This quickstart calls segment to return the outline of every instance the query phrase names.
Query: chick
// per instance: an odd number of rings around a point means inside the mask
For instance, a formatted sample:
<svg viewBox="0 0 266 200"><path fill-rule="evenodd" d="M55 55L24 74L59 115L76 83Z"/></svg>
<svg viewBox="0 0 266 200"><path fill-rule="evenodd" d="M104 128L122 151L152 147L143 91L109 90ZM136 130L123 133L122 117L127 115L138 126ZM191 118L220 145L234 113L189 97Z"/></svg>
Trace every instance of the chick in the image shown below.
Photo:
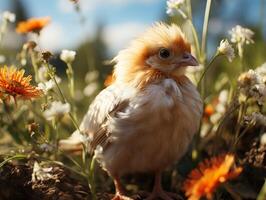
<svg viewBox="0 0 266 200"><path fill-rule="evenodd" d="M178 160L185 154L192 139L199 127L203 105L199 94L196 88L184 74L187 66L198 66L196 59L191 54L191 47L184 35L178 26L174 25L167 25L163 23L156 23L142 35L131 43L127 49L121 51L114 59L116 63L114 70L115 81L98 95L90 106L88 112L85 116L80 126L81 131L90 136L92 139L89 145L90 151L93 152L97 147L101 147L103 151L97 151L97 158L103 168L113 178L116 190L116 194L113 200L124 199L131 199L126 197L120 181L120 177L126 174L138 172L153 172L155 175L155 181L153 191L147 199L160 199L168 200L172 199L171 195L163 190L161 184L161 174L164 169Z"/></svg>

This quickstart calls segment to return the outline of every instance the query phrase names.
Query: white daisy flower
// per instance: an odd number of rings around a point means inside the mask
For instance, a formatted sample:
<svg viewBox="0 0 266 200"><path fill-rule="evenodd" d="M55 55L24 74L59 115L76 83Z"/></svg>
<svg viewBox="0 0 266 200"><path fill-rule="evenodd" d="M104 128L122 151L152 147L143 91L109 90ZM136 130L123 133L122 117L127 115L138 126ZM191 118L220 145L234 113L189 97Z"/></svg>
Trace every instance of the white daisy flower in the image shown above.
<svg viewBox="0 0 266 200"><path fill-rule="evenodd" d="M16 18L16 15L13 13L9 11L4 11L2 15L3 19L7 21L12 23L15 22Z"/></svg>
<svg viewBox="0 0 266 200"><path fill-rule="evenodd" d="M70 104L68 103L63 103L59 101L54 101L53 103L52 101L50 108L44 111L44 115L47 120L53 120L54 118L63 116L65 114L70 112Z"/></svg>
<svg viewBox="0 0 266 200"><path fill-rule="evenodd" d="M229 33L231 36L231 42L235 43L246 44L254 43L254 40L253 42L252 38L254 34L254 32L249 29L245 28L241 27L243 26L238 25L234 27L233 27L231 31L229 31Z"/></svg>
<svg viewBox="0 0 266 200"><path fill-rule="evenodd" d="M266 85L265 85L263 77L255 71L254 70L250 70L247 72L245 72L240 75L238 79L238 83L240 87L240 93L247 97L252 97L261 105L263 105L265 103L266 97Z"/></svg>
<svg viewBox="0 0 266 200"><path fill-rule="evenodd" d="M258 112L255 112L250 115L244 117L245 120L251 123L259 124L265 126L266 126L266 116Z"/></svg>
<svg viewBox="0 0 266 200"><path fill-rule="evenodd" d="M83 92L85 96L89 97L93 95L97 90L98 88L98 84L95 82L93 82L89 84L85 87Z"/></svg>
<svg viewBox="0 0 266 200"><path fill-rule="evenodd" d="M234 60L235 55L233 47L231 46L227 39L223 40L220 43L219 47L217 49L218 53L224 55L228 58L229 62L232 62L233 58Z"/></svg>
<svg viewBox="0 0 266 200"><path fill-rule="evenodd" d="M68 63L72 63L74 61L76 54L76 52L75 51L67 50L62 50L61 54L60 55L60 59L65 62Z"/></svg>
<svg viewBox="0 0 266 200"><path fill-rule="evenodd" d="M95 70L91 71L90 71L86 73L85 80L86 83L90 83L96 80L97 80L97 79L99 76L99 72Z"/></svg>
<svg viewBox="0 0 266 200"><path fill-rule="evenodd" d="M260 82L260 78L258 74L253 70L250 69L250 70L241 74L238 78L238 82L240 86L241 87L243 88L252 86L253 85L258 84Z"/></svg>
<svg viewBox="0 0 266 200"><path fill-rule="evenodd" d="M47 93L47 92L54 88L56 85L54 81L55 80L50 79L50 80L43 82L38 83L38 87L37 88L42 90L42 92L43 90L46 95ZM61 81L61 78L60 78L56 76L55 78L57 82L58 83L62 82Z"/></svg>
<svg viewBox="0 0 266 200"><path fill-rule="evenodd" d="M184 4L185 0L168 0L167 3L167 8L166 13L171 16L173 16L176 12L179 7L183 4Z"/></svg>
<svg viewBox="0 0 266 200"><path fill-rule="evenodd" d="M259 75L263 77L264 81L263 79L263 82L266 83L266 63L263 64L255 69L255 70Z"/></svg>
<svg viewBox="0 0 266 200"><path fill-rule="evenodd" d="M42 65L38 70L38 77L41 83L42 82L46 82L49 78L48 71L47 67L46 67Z"/></svg>

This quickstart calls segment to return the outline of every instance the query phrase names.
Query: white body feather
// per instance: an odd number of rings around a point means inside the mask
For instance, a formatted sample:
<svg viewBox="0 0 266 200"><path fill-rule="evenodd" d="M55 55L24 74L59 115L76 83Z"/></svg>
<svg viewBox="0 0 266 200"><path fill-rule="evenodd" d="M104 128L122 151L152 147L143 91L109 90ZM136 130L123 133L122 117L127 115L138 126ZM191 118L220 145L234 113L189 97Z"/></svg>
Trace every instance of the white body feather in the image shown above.
<svg viewBox="0 0 266 200"><path fill-rule="evenodd" d="M81 125L80 129L93 137L95 137L97 131L104 127L107 136L108 144L99 158L101 165L113 176L120 176L127 173L142 172L161 170L179 159L183 156L199 126L202 113L202 101L194 85L184 76L180 82L168 78L148 85L142 90L138 90L125 85L115 83L104 90L98 95L90 107L88 112ZM124 105L119 108L123 103Z"/></svg>

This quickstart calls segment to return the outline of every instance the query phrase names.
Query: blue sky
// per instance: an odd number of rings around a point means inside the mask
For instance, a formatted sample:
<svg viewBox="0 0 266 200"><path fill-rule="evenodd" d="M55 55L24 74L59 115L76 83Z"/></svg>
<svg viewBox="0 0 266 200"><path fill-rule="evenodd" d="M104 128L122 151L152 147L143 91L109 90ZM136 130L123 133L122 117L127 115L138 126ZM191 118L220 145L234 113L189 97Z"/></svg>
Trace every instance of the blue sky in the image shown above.
<svg viewBox="0 0 266 200"><path fill-rule="evenodd" d="M106 30L104 33L105 40L111 47L111 52L126 45L129 39L143 31L146 27L150 25L155 21L159 20L163 14L164 10L161 9L165 6L165 2L161 0L84 0L80 0L82 13L85 17L86 21L84 25L80 25L80 16L74 10L73 4L68 0L47 0L43 1L31 0L21 0L29 14L29 17L51 16L52 22L47 28L43 30L42 35L41 42L44 48L49 48L53 50L58 50L64 48L75 48L79 43L88 38L93 37L97 23L102 23L106 26ZM9 9L8 0L0 1L0 9L1 11Z"/></svg>
<svg viewBox="0 0 266 200"><path fill-rule="evenodd" d="M160 20L164 14L166 5L166 0L80 0L82 12L86 19L86 24L80 25L80 16L74 10L73 4L68 0L20 0L23 4L28 12L29 17L51 16L52 22L48 27L43 30L41 38L41 44L44 49L55 51L60 50L64 48L73 49L83 41L94 36L96 25L102 22L105 26L105 30L103 35L111 53L114 54L120 49L127 46L128 41L142 32L149 26L156 21ZM215 35L221 33L225 35L229 29L240 22L244 25L253 25L259 22L259 3L266 0L224 0L222 4L218 4L217 1L213 1L213 6L223 6L223 12L219 13L219 17L211 19L210 24L210 33ZM204 7L203 1L202 6L197 9L196 24L200 27L202 22ZM8 10L10 0L0 0L0 11ZM212 11L216 12L217 9Z"/></svg>

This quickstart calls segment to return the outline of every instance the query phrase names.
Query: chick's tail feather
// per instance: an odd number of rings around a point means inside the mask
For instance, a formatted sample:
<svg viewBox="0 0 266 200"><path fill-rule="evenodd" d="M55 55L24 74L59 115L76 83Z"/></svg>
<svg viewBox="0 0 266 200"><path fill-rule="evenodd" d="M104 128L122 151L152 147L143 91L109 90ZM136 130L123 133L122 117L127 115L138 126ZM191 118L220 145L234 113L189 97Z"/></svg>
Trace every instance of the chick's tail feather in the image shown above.
<svg viewBox="0 0 266 200"><path fill-rule="evenodd" d="M82 150L82 139L83 137L79 131L76 131L72 133L72 134L69 138L60 140L59 143L59 149L62 151L71 153L76 154L81 154Z"/></svg>

